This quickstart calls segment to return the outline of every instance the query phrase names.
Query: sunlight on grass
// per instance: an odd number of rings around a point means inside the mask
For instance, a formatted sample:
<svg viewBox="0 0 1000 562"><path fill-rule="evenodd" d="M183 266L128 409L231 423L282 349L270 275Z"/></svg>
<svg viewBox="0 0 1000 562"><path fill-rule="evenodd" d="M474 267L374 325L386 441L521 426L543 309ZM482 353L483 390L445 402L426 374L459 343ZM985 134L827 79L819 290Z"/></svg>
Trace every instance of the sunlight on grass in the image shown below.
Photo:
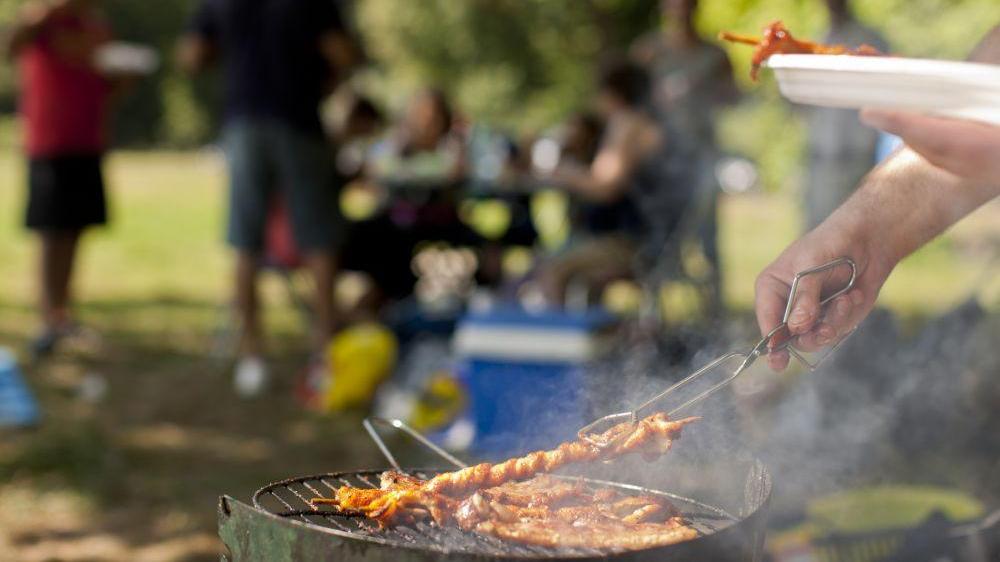
<svg viewBox="0 0 1000 562"><path fill-rule="evenodd" d="M79 286L80 296L88 303L152 301L160 302L158 313L145 321L184 322L185 314L163 316L173 302L225 303L228 298L229 258L222 241L225 207L225 172L220 155L210 152L116 152L108 158L107 167L112 203L112 224L92 234L86 245ZM905 316L919 317L947 309L972 294L987 269L981 253L956 251L955 240L974 241L997 235L999 209L994 205L902 263L885 287L880 302ZM748 311L752 305L754 276L798 235L797 203L790 195L736 195L724 198L720 211L726 302L736 310ZM23 164L20 156L8 149L0 153L0 300L7 304L28 307L32 302L32 240L21 227L23 200ZM285 298L274 283L264 288L271 300ZM133 318L125 322L132 327L143 324L143 318ZM195 324L212 321L203 315ZM127 306L115 313L128 316ZM286 310L277 313L280 318L288 315Z"/></svg>
<svg viewBox="0 0 1000 562"><path fill-rule="evenodd" d="M201 333L222 321L219 310L229 301L230 258L223 241L226 184L222 155L211 152L114 152L106 161L111 221L108 227L92 231L83 247L78 288L85 320L104 330L130 330L156 337L172 334ZM24 198L24 165L21 155L8 149L0 153L0 303L11 306L0 321L0 328L14 332L35 321L30 309L34 301L33 252L35 243L22 227ZM265 318L271 331L301 331L301 321L287 304L284 288L273 279L265 279L262 288L269 307Z"/></svg>
<svg viewBox="0 0 1000 562"><path fill-rule="evenodd" d="M882 486L871 488L862 488L818 499L809 506L809 515L818 522L822 522L828 532L861 532L888 529L910 528L921 523L935 510L939 510L952 521L969 521L983 516L983 505L974 499L949 489L913 486Z"/></svg>
<svg viewBox="0 0 1000 562"><path fill-rule="evenodd" d="M156 152L148 153L114 153L105 163L109 189L111 223L107 228L93 230L84 248L80 284L81 292L93 300L126 299L166 294L215 299L225 285L227 261L222 241L224 172L220 159L213 154ZM30 297L32 280L30 276L33 241L21 227L24 194L23 163L19 155L6 151L0 154L0 226L0 255L5 256L0 265L0 289L6 300L17 302Z"/></svg>

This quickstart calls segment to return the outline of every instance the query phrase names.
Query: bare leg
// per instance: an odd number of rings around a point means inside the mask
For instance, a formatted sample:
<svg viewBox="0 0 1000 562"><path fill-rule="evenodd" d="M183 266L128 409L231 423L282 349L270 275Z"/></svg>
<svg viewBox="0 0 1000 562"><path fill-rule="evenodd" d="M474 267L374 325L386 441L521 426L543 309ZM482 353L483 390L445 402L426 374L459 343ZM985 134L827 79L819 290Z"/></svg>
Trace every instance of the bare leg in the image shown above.
<svg viewBox="0 0 1000 562"><path fill-rule="evenodd" d="M259 263L259 257L254 253L240 250L237 254L235 272L235 297L237 310L242 330L241 349L243 354L247 356L261 356L263 352L263 345L259 314L259 302L257 288L257 274Z"/></svg>
<svg viewBox="0 0 1000 562"><path fill-rule="evenodd" d="M333 297L333 283L336 270L336 259L331 252L313 251L305 255L304 261L313 275L315 287L314 306L315 317L312 336L312 343L315 351L322 351L330 340L335 327L335 319Z"/></svg>
<svg viewBox="0 0 1000 562"><path fill-rule="evenodd" d="M76 252L81 230L50 230L41 232L40 236L39 285L40 289L39 302L42 320L47 331L55 332L66 327L70 321L71 281Z"/></svg>

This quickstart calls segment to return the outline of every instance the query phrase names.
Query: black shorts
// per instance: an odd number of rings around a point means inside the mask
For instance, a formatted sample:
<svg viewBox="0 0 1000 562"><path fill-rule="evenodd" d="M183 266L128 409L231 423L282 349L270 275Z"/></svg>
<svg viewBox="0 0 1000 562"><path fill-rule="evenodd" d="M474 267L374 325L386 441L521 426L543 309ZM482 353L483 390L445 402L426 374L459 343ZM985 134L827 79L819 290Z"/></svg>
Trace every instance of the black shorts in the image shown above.
<svg viewBox="0 0 1000 562"><path fill-rule="evenodd" d="M107 219L104 183L101 166L102 158L99 154L48 156L29 158L28 181L29 188L25 224L29 229L42 230L70 230L81 229L87 226L105 224Z"/></svg>

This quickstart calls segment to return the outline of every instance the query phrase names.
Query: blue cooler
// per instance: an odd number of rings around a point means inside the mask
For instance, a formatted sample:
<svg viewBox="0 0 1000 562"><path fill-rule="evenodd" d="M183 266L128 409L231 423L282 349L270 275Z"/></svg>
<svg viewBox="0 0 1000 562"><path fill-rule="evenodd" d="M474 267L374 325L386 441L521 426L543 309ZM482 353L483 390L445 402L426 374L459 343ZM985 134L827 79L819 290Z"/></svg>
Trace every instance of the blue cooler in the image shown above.
<svg viewBox="0 0 1000 562"><path fill-rule="evenodd" d="M586 365L603 354L612 344L615 317L602 310L579 312L548 311L536 313L517 308L497 308L486 311L470 313L460 320L454 338L454 347L459 363L459 374L468 392L468 418L474 433L470 448L475 452L488 458L497 458L549 447L574 437L577 430L589 420L586 392Z"/></svg>

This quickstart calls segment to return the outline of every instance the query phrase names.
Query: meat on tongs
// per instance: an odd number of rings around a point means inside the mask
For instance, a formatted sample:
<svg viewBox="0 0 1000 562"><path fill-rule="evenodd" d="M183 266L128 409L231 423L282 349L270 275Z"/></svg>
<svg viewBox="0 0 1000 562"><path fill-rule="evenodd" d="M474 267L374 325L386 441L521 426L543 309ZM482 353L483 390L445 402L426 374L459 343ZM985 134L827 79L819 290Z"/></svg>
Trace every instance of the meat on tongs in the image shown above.
<svg viewBox="0 0 1000 562"><path fill-rule="evenodd" d="M315 505L333 505L342 512L366 516L384 525L403 523L429 517L439 524L444 525L454 520L464 501L478 491L485 490L486 499L492 498L497 505L512 505L528 508L532 498L548 509L557 504L558 492L536 488L533 497L525 498L524 490L520 490L520 500L510 501L516 489L502 488L507 483L526 480L573 463L608 460L636 452L651 461L666 452L683 427L698 418L671 420L664 413L656 413L635 423L623 423L611 428L594 439L567 442L550 451L538 451L496 464L485 463L451 472L442 473L426 481L421 479L391 471L382 474L380 489L368 489L345 486L337 490L334 498L317 498L311 501Z"/></svg>
<svg viewBox="0 0 1000 562"><path fill-rule="evenodd" d="M761 38L737 34L725 31L719 34L719 39L756 46L752 57L751 78L757 80L759 68L772 54L819 54L838 55L879 56L883 54L875 47L865 44L853 48L843 45L826 45L804 40L797 39L790 34L781 21L777 20L765 27Z"/></svg>

